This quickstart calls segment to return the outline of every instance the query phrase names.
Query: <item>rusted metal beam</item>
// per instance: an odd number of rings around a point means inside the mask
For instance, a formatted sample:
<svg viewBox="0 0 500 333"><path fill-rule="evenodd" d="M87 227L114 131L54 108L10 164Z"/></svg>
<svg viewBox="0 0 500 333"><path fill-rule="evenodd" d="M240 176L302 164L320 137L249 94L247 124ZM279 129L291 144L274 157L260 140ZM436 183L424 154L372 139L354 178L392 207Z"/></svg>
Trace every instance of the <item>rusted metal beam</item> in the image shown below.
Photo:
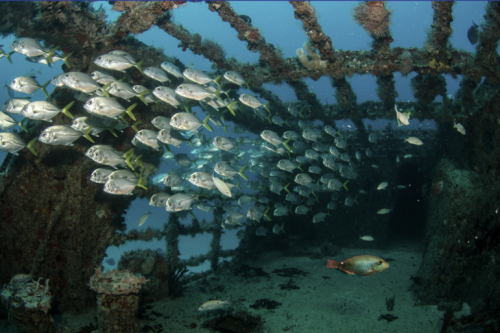
<svg viewBox="0 0 500 333"><path fill-rule="evenodd" d="M306 33L310 37L311 44L314 48L318 49L322 60L326 60L332 64L336 62L335 51L333 48L331 38L324 34L315 14L315 8L307 1L290 1L290 3L294 8L295 18L301 20L304 26Z"/></svg>

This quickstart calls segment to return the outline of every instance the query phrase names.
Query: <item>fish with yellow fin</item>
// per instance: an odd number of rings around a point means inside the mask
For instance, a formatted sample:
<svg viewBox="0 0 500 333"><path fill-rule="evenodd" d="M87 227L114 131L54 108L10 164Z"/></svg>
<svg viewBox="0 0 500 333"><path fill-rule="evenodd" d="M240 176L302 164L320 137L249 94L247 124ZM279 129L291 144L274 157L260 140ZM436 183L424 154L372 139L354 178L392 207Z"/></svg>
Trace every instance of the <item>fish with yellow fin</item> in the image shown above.
<svg viewBox="0 0 500 333"><path fill-rule="evenodd" d="M335 268L345 272L349 274L355 274L363 276L367 276L375 274L384 270L390 266L385 260L374 256L368 255L362 255L360 256L356 256L340 262L329 259L326 268Z"/></svg>

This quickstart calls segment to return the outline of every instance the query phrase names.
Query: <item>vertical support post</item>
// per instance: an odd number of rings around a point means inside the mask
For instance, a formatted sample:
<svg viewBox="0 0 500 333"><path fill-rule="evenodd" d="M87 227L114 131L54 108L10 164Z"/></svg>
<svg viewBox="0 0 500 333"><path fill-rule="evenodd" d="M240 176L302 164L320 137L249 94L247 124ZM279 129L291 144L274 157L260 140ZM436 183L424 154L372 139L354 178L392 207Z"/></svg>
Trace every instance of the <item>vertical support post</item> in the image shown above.
<svg viewBox="0 0 500 333"><path fill-rule="evenodd" d="M220 248L220 240L222 233L222 226L221 228L222 220L222 214L216 209L214 209L214 215L213 223L214 227L212 229L212 233L213 237L210 245L211 247L211 268L212 272L216 272L218 264Z"/></svg>

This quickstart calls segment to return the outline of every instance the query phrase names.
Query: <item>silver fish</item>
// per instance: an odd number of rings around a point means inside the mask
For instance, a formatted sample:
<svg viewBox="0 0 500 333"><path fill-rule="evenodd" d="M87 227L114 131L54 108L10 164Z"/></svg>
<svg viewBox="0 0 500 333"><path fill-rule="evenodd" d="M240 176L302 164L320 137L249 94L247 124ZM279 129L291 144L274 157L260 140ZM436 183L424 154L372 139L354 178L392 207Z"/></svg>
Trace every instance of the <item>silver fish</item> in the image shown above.
<svg viewBox="0 0 500 333"><path fill-rule="evenodd" d="M164 62L161 64L161 68L167 72L167 73L172 75L179 79L184 79L184 77L182 73L178 67L173 64L169 62Z"/></svg>
<svg viewBox="0 0 500 333"><path fill-rule="evenodd" d="M151 122L156 128L161 129L166 129L168 130L172 128L170 125L170 118L165 117L161 116L156 116Z"/></svg>
<svg viewBox="0 0 500 333"><path fill-rule="evenodd" d="M166 203L166 210L170 212L177 212L185 210L190 210L196 198L195 196L183 193L177 193L169 198Z"/></svg>
<svg viewBox="0 0 500 333"><path fill-rule="evenodd" d="M135 85L131 87L138 95L138 96L141 100L144 99L143 102L145 102L147 104L156 103L157 100L155 98L152 92L151 92L145 87L141 85Z"/></svg>
<svg viewBox="0 0 500 333"><path fill-rule="evenodd" d="M175 173L171 173L164 178L164 185L171 187L176 187L181 185L183 181L183 180L179 175Z"/></svg>
<svg viewBox="0 0 500 333"><path fill-rule="evenodd" d="M86 111L97 116L106 117L110 118L115 119L123 113L126 112L134 121L136 117L132 114L132 110L138 105L134 104L126 109L117 101L113 98L105 97L93 97L86 102L83 107Z"/></svg>
<svg viewBox="0 0 500 333"><path fill-rule="evenodd" d="M283 159L278 161L277 166L279 169L291 172L295 169L298 168L300 169L300 164L298 165L293 162L293 161L285 159Z"/></svg>
<svg viewBox="0 0 500 333"><path fill-rule="evenodd" d="M315 214L313 218L313 223L325 222L324 221L325 219L327 215L328 214L324 213L320 212L320 213Z"/></svg>
<svg viewBox="0 0 500 333"><path fill-rule="evenodd" d="M297 184L308 186L313 180L309 175L308 173L299 173L301 174L297 174L294 180Z"/></svg>
<svg viewBox="0 0 500 333"><path fill-rule="evenodd" d="M156 131L144 129L139 131L135 134L134 138L145 145L150 147L158 151L160 147L157 138L158 134Z"/></svg>
<svg viewBox="0 0 500 333"><path fill-rule="evenodd" d="M119 81L110 74L106 72L100 71L95 71L91 73L91 78L100 84L105 85L112 82Z"/></svg>
<svg viewBox="0 0 500 333"><path fill-rule="evenodd" d="M170 81L165 71L164 72L161 68L155 67L145 67L143 71L144 75L149 77L162 83L169 82L171 82Z"/></svg>
<svg viewBox="0 0 500 333"><path fill-rule="evenodd" d="M179 97L176 93L176 91L170 88L162 86L160 86L155 88L152 92L154 96L163 101L177 108L181 106L183 105L179 99Z"/></svg>
<svg viewBox="0 0 500 333"><path fill-rule="evenodd" d="M24 117L35 120L40 120L50 122L52 122L51 118L61 112L67 116L73 119L75 117L68 111L75 102L71 102L62 109L57 108L55 105L47 101L36 101L28 103L24 107L20 113Z"/></svg>
<svg viewBox="0 0 500 333"><path fill-rule="evenodd" d="M166 144L172 145L178 147L183 143L187 141L189 141L189 139L185 139L180 133L173 129L163 129L158 132L157 139L162 142Z"/></svg>
<svg viewBox="0 0 500 333"><path fill-rule="evenodd" d="M414 145L423 145L423 143L419 138L415 137L408 137L410 138L405 138L404 141Z"/></svg>
<svg viewBox="0 0 500 333"><path fill-rule="evenodd" d="M188 181L192 183L194 185L198 187L205 188L211 190L215 188L215 185L210 174L205 172L195 172L188 177Z"/></svg>
<svg viewBox="0 0 500 333"><path fill-rule="evenodd" d="M303 138L309 141L317 141L321 134L321 131L317 129L311 128L307 128L303 130L302 135Z"/></svg>
<svg viewBox="0 0 500 333"><path fill-rule="evenodd" d="M175 89L175 93L185 98L192 99L200 101L212 95L214 95L214 93L210 91L199 85L195 84L194 84L185 83L180 85Z"/></svg>
<svg viewBox="0 0 500 333"><path fill-rule="evenodd" d="M208 75L201 71L197 70L193 68L186 68L183 73L184 77L198 84L204 85L210 82L215 82L218 86L218 82L217 82L220 77L219 77L215 79L210 78Z"/></svg>
<svg viewBox="0 0 500 333"><path fill-rule="evenodd" d="M115 171L115 170L110 169L106 168L98 168L93 171L90 178L91 181L97 183L101 184L105 184L108 180L109 175Z"/></svg>
<svg viewBox="0 0 500 333"><path fill-rule="evenodd" d="M142 226L146 221L149 215L153 213L149 212L145 214L140 217L138 224L138 226Z"/></svg>
<svg viewBox="0 0 500 333"><path fill-rule="evenodd" d="M127 179L123 178L117 178L119 179L115 179L109 180L105 183L103 191L107 193L121 195L132 195L132 191L136 188L137 182L131 181Z"/></svg>
<svg viewBox="0 0 500 333"><path fill-rule="evenodd" d="M166 203L167 201L172 195L168 193L161 192L159 193L155 193L155 194L151 196L150 200L149 205L156 207L166 207Z"/></svg>
<svg viewBox="0 0 500 333"><path fill-rule="evenodd" d="M278 146L278 145L283 143L283 142L277 133L274 132L269 130L264 130L260 135L264 140L274 145L274 146Z"/></svg>
<svg viewBox="0 0 500 333"><path fill-rule="evenodd" d="M235 147L236 146L236 142L232 139L227 137L217 136L216 136L213 141L214 146L215 146L220 149L225 151L229 151Z"/></svg>
<svg viewBox="0 0 500 333"><path fill-rule="evenodd" d="M73 146L73 142L83 136L81 132L74 129L69 125L54 125L56 126L51 126L43 130L38 138L39 141L46 144L55 145L60 145Z"/></svg>
<svg viewBox="0 0 500 333"><path fill-rule="evenodd" d="M223 76L225 79L232 83L236 84L240 86L247 86L248 89L248 85L241 74L238 73L233 71L226 71Z"/></svg>
<svg viewBox="0 0 500 333"><path fill-rule="evenodd" d="M207 124L210 117L210 115L206 117L203 122L198 119L193 113L181 112L173 115L170 120L170 125L178 130L195 131L202 125L210 131L212 131L211 126Z"/></svg>
<svg viewBox="0 0 500 333"><path fill-rule="evenodd" d="M55 49L48 52L39 42L34 39L30 38L20 38L15 40L10 46L12 50L18 53L25 55L29 57L34 57L42 55L50 59L48 63L52 63L51 57L55 50Z"/></svg>
<svg viewBox="0 0 500 333"><path fill-rule="evenodd" d="M234 225L241 225L244 220L246 219L246 216L240 213L236 212L231 212L233 213L229 213L224 221L225 224Z"/></svg>
<svg viewBox="0 0 500 333"><path fill-rule="evenodd" d="M24 127L24 125L22 123L18 122L8 115L0 111L0 129L3 130L7 130L12 127L18 124L22 127Z"/></svg>
<svg viewBox="0 0 500 333"><path fill-rule="evenodd" d="M296 140L300 138L300 135L294 131L287 131L283 134L283 138L291 140Z"/></svg>
<svg viewBox="0 0 500 333"><path fill-rule="evenodd" d="M144 101L144 96L147 92L148 91L144 91L140 94L139 94L133 89L131 85L125 82L115 81L111 83L110 84L106 90L111 95L122 98L128 101L130 98L134 97L138 97L142 100L144 104L147 104L145 100Z"/></svg>
<svg viewBox="0 0 500 333"><path fill-rule="evenodd" d="M267 113L271 113L269 109L268 108L269 102L268 102L264 104L261 102L254 96L247 94L243 94L239 96L239 101L243 104L255 109L262 106L269 112Z"/></svg>
<svg viewBox="0 0 500 333"><path fill-rule="evenodd" d="M215 164L214 171L220 175L229 178L231 178L238 174L243 178L248 181L248 179L243 173L247 168L247 166L245 166L238 171L234 169L227 163L221 161Z"/></svg>
<svg viewBox="0 0 500 333"><path fill-rule="evenodd" d="M93 61L96 65L103 68L125 72L124 70L132 67L136 67L142 74L141 66L143 61L137 62L131 56L122 54L114 54L110 53L98 57Z"/></svg>
<svg viewBox="0 0 500 333"><path fill-rule="evenodd" d="M37 155L33 147L33 145L36 140L36 138L31 141L27 146L23 140L13 133L7 132L0 132L0 150L8 152L18 156L17 152L23 148L28 147L33 154Z"/></svg>
<svg viewBox="0 0 500 333"><path fill-rule="evenodd" d="M21 76L16 78L10 83L9 87L16 91L25 93L29 94L33 94L35 90L41 89L47 98L49 97L45 88L48 84L51 81L48 81L40 87L39 83L32 77L28 76Z"/></svg>
<svg viewBox="0 0 500 333"><path fill-rule="evenodd" d="M25 107L24 106L30 103L30 100L25 98L10 98L10 99L6 101L3 105L3 109L7 112L13 114L20 114L21 110Z"/></svg>
<svg viewBox="0 0 500 333"><path fill-rule="evenodd" d="M309 209L307 206L304 205L300 205L295 208L295 213L299 215L306 215L308 213Z"/></svg>
<svg viewBox="0 0 500 333"><path fill-rule="evenodd" d="M66 86L78 91L81 91L85 93L90 93L97 90L101 90L102 88L97 82L93 80L92 76L88 74L80 72L67 72L62 76L61 80L64 84Z"/></svg>

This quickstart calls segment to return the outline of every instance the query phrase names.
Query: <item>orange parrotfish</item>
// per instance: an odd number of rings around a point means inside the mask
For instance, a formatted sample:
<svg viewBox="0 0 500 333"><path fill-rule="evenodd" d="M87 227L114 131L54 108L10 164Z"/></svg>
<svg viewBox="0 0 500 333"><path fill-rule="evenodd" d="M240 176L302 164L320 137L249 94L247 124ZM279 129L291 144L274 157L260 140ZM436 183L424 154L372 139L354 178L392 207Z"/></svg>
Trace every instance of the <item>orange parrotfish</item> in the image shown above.
<svg viewBox="0 0 500 333"><path fill-rule="evenodd" d="M326 268L336 268L345 272L349 274L356 274L364 276L368 276L382 271L389 267L389 264L384 260L380 258L374 256L368 255L363 255L359 256L356 256L340 262L329 259Z"/></svg>

